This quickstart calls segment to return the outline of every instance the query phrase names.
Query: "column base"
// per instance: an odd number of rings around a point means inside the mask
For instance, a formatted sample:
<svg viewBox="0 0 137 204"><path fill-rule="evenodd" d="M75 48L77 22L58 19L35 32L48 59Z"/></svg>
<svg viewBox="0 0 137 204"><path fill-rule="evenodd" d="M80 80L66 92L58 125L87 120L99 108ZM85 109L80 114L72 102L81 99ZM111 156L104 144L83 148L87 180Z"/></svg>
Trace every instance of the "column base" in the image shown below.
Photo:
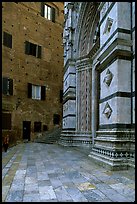
<svg viewBox="0 0 137 204"><path fill-rule="evenodd" d="M89 153L89 157L93 158L97 163L102 165L112 170L119 170L128 169L129 166L134 168L135 166L135 146L134 148L135 142L135 132L130 130L128 131L121 131L113 130L115 131L109 130L110 131L106 130L100 131L102 130L95 132L97 133L97 137L94 139L95 143L90 154Z"/></svg>
<svg viewBox="0 0 137 204"><path fill-rule="evenodd" d="M90 147L92 143L92 141L91 132L79 132L67 130L63 130L61 134L60 140L59 140L58 144L65 146L83 146Z"/></svg>

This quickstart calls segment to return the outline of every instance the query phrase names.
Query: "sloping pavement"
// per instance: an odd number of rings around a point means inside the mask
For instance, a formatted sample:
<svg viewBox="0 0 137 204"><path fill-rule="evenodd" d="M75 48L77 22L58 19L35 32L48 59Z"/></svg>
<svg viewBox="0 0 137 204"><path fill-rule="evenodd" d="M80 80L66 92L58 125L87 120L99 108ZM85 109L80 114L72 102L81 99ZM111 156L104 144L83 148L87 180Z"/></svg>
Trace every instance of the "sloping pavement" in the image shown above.
<svg viewBox="0 0 137 204"><path fill-rule="evenodd" d="M7 153L3 152L2 155L2 202L135 202L135 172L133 169L121 171L110 171L96 164L87 156L85 152L81 151L77 148L73 147L63 147L57 144L31 143L27 143L19 144L9 149Z"/></svg>

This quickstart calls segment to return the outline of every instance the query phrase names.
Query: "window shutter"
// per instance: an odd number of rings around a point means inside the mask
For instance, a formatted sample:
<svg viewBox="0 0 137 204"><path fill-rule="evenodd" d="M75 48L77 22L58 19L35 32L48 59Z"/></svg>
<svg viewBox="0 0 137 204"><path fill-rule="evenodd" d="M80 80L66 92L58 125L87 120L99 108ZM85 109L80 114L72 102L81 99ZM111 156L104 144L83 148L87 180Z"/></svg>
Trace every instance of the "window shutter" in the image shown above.
<svg viewBox="0 0 137 204"><path fill-rule="evenodd" d="M3 43L4 45L10 48L12 48L12 35L5 32L4 31Z"/></svg>
<svg viewBox="0 0 137 204"><path fill-rule="evenodd" d="M28 98L32 98L32 84L30 83L28 83Z"/></svg>
<svg viewBox="0 0 137 204"><path fill-rule="evenodd" d="M37 54L38 58L41 58L41 46L38 46L38 56Z"/></svg>
<svg viewBox="0 0 137 204"><path fill-rule="evenodd" d="M30 43L27 41L25 41L25 54L29 54L30 52Z"/></svg>
<svg viewBox="0 0 137 204"><path fill-rule="evenodd" d="M11 130L11 114L9 113L2 113L2 129L9 130Z"/></svg>
<svg viewBox="0 0 137 204"><path fill-rule="evenodd" d="M55 124L59 124L60 120L60 115L58 114L54 114L53 117L53 123Z"/></svg>
<svg viewBox="0 0 137 204"><path fill-rule="evenodd" d="M7 94L8 84L8 78L2 78L2 92L3 94Z"/></svg>
<svg viewBox="0 0 137 204"><path fill-rule="evenodd" d="M45 100L46 94L45 95L46 89L46 87L45 86L41 86L41 100Z"/></svg>
<svg viewBox="0 0 137 204"><path fill-rule="evenodd" d="M56 23L55 22L55 8L51 7L51 16L52 22Z"/></svg>
<svg viewBox="0 0 137 204"><path fill-rule="evenodd" d="M63 101L63 90L60 90L60 103L64 102Z"/></svg>
<svg viewBox="0 0 137 204"><path fill-rule="evenodd" d="M44 7L45 3L43 2L41 2L41 16L44 17Z"/></svg>
<svg viewBox="0 0 137 204"><path fill-rule="evenodd" d="M11 49L12 47L12 35L9 34L8 39L8 44Z"/></svg>
<svg viewBox="0 0 137 204"><path fill-rule="evenodd" d="M9 79L9 94L12 95L13 95L13 80L11 79Z"/></svg>

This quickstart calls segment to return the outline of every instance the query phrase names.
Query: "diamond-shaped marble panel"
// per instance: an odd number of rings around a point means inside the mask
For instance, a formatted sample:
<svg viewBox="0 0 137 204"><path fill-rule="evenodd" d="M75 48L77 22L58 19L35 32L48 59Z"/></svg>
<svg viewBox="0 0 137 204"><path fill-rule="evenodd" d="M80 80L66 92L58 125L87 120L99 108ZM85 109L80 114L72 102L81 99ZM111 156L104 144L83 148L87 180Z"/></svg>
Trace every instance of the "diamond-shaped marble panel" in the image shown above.
<svg viewBox="0 0 137 204"><path fill-rule="evenodd" d="M105 75L103 82L108 86L109 86L113 78L113 75L109 69L108 69L106 73L106 77Z"/></svg>
<svg viewBox="0 0 137 204"><path fill-rule="evenodd" d="M103 111L103 114L109 119L112 113L112 110L109 104L107 103L109 102L107 102Z"/></svg>

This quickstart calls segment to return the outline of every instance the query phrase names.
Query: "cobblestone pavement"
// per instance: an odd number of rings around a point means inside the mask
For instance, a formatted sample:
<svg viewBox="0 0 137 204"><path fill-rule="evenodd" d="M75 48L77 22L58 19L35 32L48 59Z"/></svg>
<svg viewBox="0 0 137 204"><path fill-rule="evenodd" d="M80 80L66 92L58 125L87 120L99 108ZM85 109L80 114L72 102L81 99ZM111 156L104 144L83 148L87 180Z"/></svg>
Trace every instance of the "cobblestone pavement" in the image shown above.
<svg viewBox="0 0 137 204"><path fill-rule="evenodd" d="M31 143L23 143L8 149L8 153L2 152L2 202L64 202L131 202L135 202L135 170L114 171L110 171L96 164L83 152L73 147L65 147L55 144Z"/></svg>

